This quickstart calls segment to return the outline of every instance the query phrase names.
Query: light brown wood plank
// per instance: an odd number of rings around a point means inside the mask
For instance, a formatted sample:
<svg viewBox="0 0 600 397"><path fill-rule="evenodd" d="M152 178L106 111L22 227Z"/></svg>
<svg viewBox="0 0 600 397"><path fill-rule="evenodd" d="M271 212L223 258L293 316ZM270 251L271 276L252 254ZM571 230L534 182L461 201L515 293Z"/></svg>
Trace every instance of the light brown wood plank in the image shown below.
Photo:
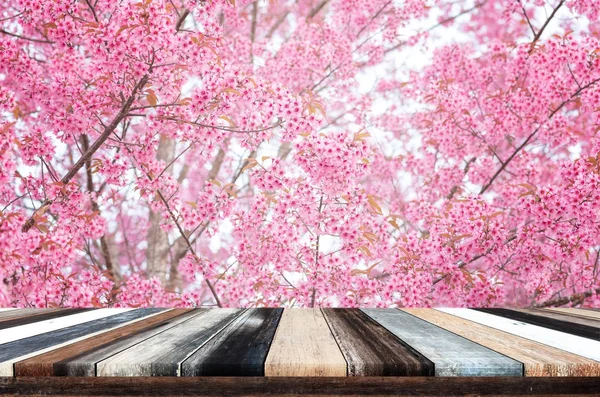
<svg viewBox="0 0 600 397"><path fill-rule="evenodd" d="M454 333L505 355L523 363L525 376L600 376L600 362L583 357L489 327L445 313L428 309L401 309L404 311Z"/></svg>
<svg viewBox="0 0 600 397"><path fill-rule="evenodd" d="M539 309L511 309L511 310L543 317L572 323L584 325L592 327L600 328L600 319L595 319L587 317L578 316L574 316L556 312L543 310Z"/></svg>
<svg viewBox="0 0 600 397"><path fill-rule="evenodd" d="M584 317L600 320L600 313L593 310L588 310L572 308L546 308L548 309L543 309L548 311L555 312L567 315L579 316Z"/></svg>
<svg viewBox="0 0 600 397"><path fill-rule="evenodd" d="M265 376L347 376L347 364L320 310L302 309L285 309L277 329L265 363Z"/></svg>

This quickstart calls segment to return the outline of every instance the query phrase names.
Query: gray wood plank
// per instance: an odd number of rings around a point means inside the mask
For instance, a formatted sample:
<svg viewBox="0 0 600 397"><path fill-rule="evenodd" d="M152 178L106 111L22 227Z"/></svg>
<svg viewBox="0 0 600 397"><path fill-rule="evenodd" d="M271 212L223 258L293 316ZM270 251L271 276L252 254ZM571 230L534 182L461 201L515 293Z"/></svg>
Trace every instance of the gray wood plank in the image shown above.
<svg viewBox="0 0 600 397"><path fill-rule="evenodd" d="M0 362L23 356L53 346L70 341L85 335L104 330L108 330L121 324L143 317L144 317L165 309L137 309L87 322L21 339L0 345Z"/></svg>
<svg viewBox="0 0 600 397"><path fill-rule="evenodd" d="M168 319L144 331L122 338L118 339L111 343L91 350L83 351L82 353L54 363L53 364L54 375L63 376L96 376L96 364L118 354L143 342L150 338L159 334L175 326L191 319L203 313L206 309L195 309ZM146 323L147 319L140 321Z"/></svg>
<svg viewBox="0 0 600 397"><path fill-rule="evenodd" d="M394 309L361 309L368 315L389 331L426 357L434 363L435 376L523 376L523 364L430 323L404 312Z"/></svg>
<svg viewBox="0 0 600 397"><path fill-rule="evenodd" d="M109 358L98 362L96 366L98 376L179 376L181 367L181 363L200 348L209 340L232 322L244 310L236 309L214 309L203 311L193 317Z"/></svg>
<svg viewBox="0 0 600 397"><path fill-rule="evenodd" d="M283 309L260 308L256 309L249 309L236 318L232 323L181 364L181 376L264 376L264 364L282 313Z"/></svg>

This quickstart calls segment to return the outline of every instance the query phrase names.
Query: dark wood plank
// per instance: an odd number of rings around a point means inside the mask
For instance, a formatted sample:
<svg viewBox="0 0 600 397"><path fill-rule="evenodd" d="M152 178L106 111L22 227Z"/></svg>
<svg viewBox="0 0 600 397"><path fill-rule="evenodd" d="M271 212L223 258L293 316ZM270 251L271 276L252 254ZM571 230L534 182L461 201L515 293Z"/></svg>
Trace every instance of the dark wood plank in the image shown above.
<svg viewBox="0 0 600 397"><path fill-rule="evenodd" d="M226 328L213 338L181 364L181 376L264 376L264 364L278 324L284 309L258 308L247 310L238 317Z"/></svg>
<svg viewBox="0 0 600 397"><path fill-rule="evenodd" d="M435 376L523 376L523 364L504 355L480 345L410 314L394 309L361 309L368 315L404 342L432 361L435 366Z"/></svg>
<svg viewBox="0 0 600 397"><path fill-rule="evenodd" d="M325 318L348 364L348 376L434 376L434 366L432 362L410 347L364 313L358 309L322 309Z"/></svg>
<svg viewBox="0 0 600 397"><path fill-rule="evenodd" d="M600 320L596 319L583 317L570 315L538 309L510 309L519 312L521 312L543 317L584 325L600 329Z"/></svg>
<svg viewBox="0 0 600 397"><path fill-rule="evenodd" d="M104 330L108 330L121 324L153 314L164 309L137 309L87 322L34 336L18 340L0 345L0 362L4 362L19 357L53 346L70 341L85 335Z"/></svg>
<svg viewBox="0 0 600 397"><path fill-rule="evenodd" d="M97 376L179 376L181 363L201 347L210 339L231 323L244 310L236 309L213 309L211 310L204 310L197 315L159 334L115 355L111 356L96 364Z"/></svg>
<svg viewBox="0 0 600 397"><path fill-rule="evenodd" d="M100 361L84 360L80 365L81 357L97 356L99 351L103 352L105 358L143 340L153 335L164 327L168 327L174 320L191 310L178 309L162 312L144 319L81 341L33 357L26 360L15 363L15 376L47 376L58 375L81 376L95 376L95 362Z"/></svg>
<svg viewBox="0 0 600 397"><path fill-rule="evenodd" d="M502 308L496 308L490 309L484 308L476 309L476 310L514 320L521 321L546 328L555 330L586 338L592 339L598 341L600 340L600 328L559 320L549 318Z"/></svg>
<svg viewBox="0 0 600 397"><path fill-rule="evenodd" d="M93 309L79 308L75 308L71 309L24 309L20 310L18 309L0 313L0 330L12 327L24 325L36 322L65 316Z"/></svg>
<svg viewBox="0 0 600 397"><path fill-rule="evenodd" d="M322 397L335 396L394 396L398 397L411 396L522 396L597 396L600 384L600 378L574 378L570 377L552 378L518 377L360 377L196 377L185 378L165 377L140 377L98 378L70 377L25 377L21 378L0 378L0 395L104 396L209 396L213 397L272 396L318 396Z"/></svg>

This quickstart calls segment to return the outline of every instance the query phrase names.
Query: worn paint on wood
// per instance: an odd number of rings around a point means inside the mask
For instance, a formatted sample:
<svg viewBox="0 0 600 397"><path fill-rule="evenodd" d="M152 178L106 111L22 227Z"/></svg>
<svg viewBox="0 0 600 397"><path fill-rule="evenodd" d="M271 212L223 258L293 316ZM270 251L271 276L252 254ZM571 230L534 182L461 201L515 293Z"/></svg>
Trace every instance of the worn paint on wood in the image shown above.
<svg viewBox="0 0 600 397"><path fill-rule="evenodd" d="M577 324L585 325L590 327L594 327L600 330L600 320L598 320L591 318L579 316L573 316L555 312L547 311L539 309L511 309L516 311L530 314L543 317L564 321Z"/></svg>
<svg viewBox="0 0 600 397"><path fill-rule="evenodd" d="M0 330L12 327L19 326L41 321L78 313L90 310L91 309L79 308L72 309L33 309L11 310L0 313Z"/></svg>
<svg viewBox="0 0 600 397"><path fill-rule="evenodd" d="M95 376L95 364L103 359L111 356L136 344L177 323L178 318L183 318L181 322L187 318L184 314L192 310L183 309L165 310L157 314L101 334L28 359L15 364L15 376L50 376L54 375L73 376Z"/></svg>
<svg viewBox="0 0 600 397"><path fill-rule="evenodd" d="M572 308L549 308L545 310L561 313L567 315L579 316L586 317L598 320L600 320L600 311Z"/></svg>
<svg viewBox="0 0 600 397"><path fill-rule="evenodd" d="M600 340L600 330L599 328L545 317L501 308L482 308L477 310L486 313L514 320L524 322L546 328L575 335L586 338L592 339L597 341Z"/></svg>
<svg viewBox="0 0 600 397"><path fill-rule="evenodd" d="M97 376L179 376L181 363L205 344L211 338L232 322L242 311L238 309L212 309L199 312L191 318L163 332L103 361L97 362Z"/></svg>
<svg viewBox="0 0 600 397"><path fill-rule="evenodd" d="M521 363L439 327L407 313L394 309L363 309L364 312L388 330L434 363L436 376L523 376L523 367Z"/></svg>
<svg viewBox="0 0 600 397"><path fill-rule="evenodd" d="M516 335L520 336L560 349L598 361L600 361L600 342L585 338L549 329L527 323L469 309L463 309L446 308L442 309L436 309L460 317L497 329Z"/></svg>
<svg viewBox="0 0 600 397"><path fill-rule="evenodd" d="M600 376L600 362L589 359L524 338L489 327L458 317L443 312L430 309L401 309L406 312L486 347L512 358L524 364L524 375L534 377L550 377Z"/></svg>
<svg viewBox="0 0 600 397"><path fill-rule="evenodd" d="M12 327L0 330L0 344L4 344L57 330L79 324L110 316L132 310L133 309L105 309L103 310L94 310L41 321L29 324Z"/></svg>
<svg viewBox="0 0 600 397"><path fill-rule="evenodd" d="M264 363L282 313L283 309L258 308L247 310L236 318L231 324L210 340L181 364L181 376L264 376Z"/></svg>
<svg viewBox="0 0 600 397"><path fill-rule="evenodd" d="M143 309L129 310L106 309L93 311L96 312L103 312L106 316L93 320L43 333L43 329L36 335L21 339L16 340L0 345L0 376L13 376L13 371L14 363L27 359L35 355L42 354L68 344L77 342L82 338L94 336L98 333L102 333L116 327L124 325L129 322L137 320L158 313L164 309ZM71 317L88 314L87 312L66 317Z"/></svg>
<svg viewBox="0 0 600 397"><path fill-rule="evenodd" d="M347 372L346 362L320 310L304 309L285 309L278 326L265 363L265 376L346 376Z"/></svg>
<svg viewBox="0 0 600 397"><path fill-rule="evenodd" d="M434 372L433 363L410 347L358 309L322 309L325 318L347 362L349 376L432 376Z"/></svg>

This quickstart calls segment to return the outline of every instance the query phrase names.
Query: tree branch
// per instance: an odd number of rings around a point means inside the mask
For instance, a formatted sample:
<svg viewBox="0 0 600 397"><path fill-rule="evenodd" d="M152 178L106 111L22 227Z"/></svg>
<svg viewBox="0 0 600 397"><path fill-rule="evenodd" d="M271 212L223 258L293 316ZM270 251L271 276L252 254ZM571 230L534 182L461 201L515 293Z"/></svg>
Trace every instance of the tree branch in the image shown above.
<svg viewBox="0 0 600 397"><path fill-rule="evenodd" d="M149 75L146 73L134 87L130 96L125 102L119 112L113 120L105 129L101 135L73 166L61 180L62 183L66 185L91 158L94 154L108 138L112 132L116 129L118 125L127 115L132 105L136 98L137 94L145 85L149 79ZM26 221L21 231L26 234L33 226L35 222L35 218L36 212ZM54 200L46 200L41 207L40 210L51 204Z"/></svg>
<svg viewBox="0 0 600 397"><path fill-rule="evenodd" d="M498 176L504 171L506 167L513 159L534 137L539 131L545 123L545 122L537 127L525 140L522 144L517 147L513 152L501 165L501 166L495 173L487 184L483 186L479 193L480 195L484 193L488 190ZM600 81L600 78L595 80L580 88L566 100L564 101L556 108L551 112L546 121L550 121L556 113L557 113L572 100L576 97L583 91L588 88Z"/></svg>

